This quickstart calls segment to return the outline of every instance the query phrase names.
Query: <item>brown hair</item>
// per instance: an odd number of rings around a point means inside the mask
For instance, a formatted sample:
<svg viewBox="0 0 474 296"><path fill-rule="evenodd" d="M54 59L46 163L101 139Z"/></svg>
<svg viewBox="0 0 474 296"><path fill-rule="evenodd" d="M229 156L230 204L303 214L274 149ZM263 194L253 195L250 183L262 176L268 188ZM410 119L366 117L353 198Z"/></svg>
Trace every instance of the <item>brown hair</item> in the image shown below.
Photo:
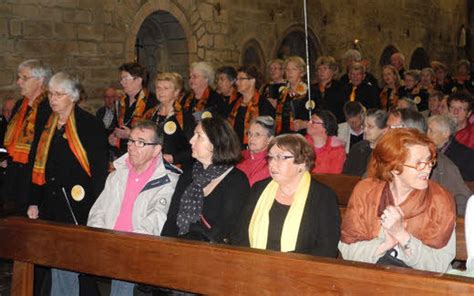
<svg viewBox="0 0 474 296"><path fill-rule="evenodd" d="M213 146L214 150L213 149L212 163L218 165L226 164L233 165L239 162L241 158L240 147L240 142L234 130L228 122L220 117L213 117L211 118L205 118L199 123Z"/></svg>
<svg viewBox="0 0 474 296"><path fill-rule="evenodd" d="M385 181L390 182L393 180L392 171L396 170L403 173L403 166L409 154L409 147L413 145L420 145L429 147L432 161L436 158L436 149L435 145L427 136L416 129L410 128L391 129L383 136L374 149L368 165L368 176L374 178Z"/></svg>
<svg viewBox="0 0 474 296"><path fill-rule="evenodd" d="M268 147L268 151L275 145L283 150L290 152L294 157L294 164L300 164L304 163L305 167L309 172L314 165L315 159L315 155L313 150L311 146L305 139L302 135L298 134L284 134L273 138Z"/></svg>

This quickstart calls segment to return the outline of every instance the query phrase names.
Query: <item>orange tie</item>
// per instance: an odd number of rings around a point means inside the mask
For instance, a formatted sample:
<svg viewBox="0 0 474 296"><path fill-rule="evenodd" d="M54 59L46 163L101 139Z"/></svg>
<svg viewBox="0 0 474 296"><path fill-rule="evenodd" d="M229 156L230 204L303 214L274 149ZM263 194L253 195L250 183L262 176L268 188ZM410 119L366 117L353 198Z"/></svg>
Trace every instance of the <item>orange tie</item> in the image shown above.
<svg viewBox="0 0 474 296"><path fill-rule="evenodd" d="M356 96L356 92L355 94L357 87L358 86L353 86L352 88L352 92L351 92L349 100L350 100L350 102L356 101L355 100Z"/></svg>

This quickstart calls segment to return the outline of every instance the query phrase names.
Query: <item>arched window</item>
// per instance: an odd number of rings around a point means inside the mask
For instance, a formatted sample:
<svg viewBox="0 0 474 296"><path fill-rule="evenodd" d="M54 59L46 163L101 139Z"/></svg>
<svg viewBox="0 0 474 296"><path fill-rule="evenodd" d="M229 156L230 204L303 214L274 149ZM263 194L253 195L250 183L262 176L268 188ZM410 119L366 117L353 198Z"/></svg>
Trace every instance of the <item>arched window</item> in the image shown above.
<svg viewBox="0 0 474 296"><path fill-rule="evenodd" d="M388 45L383 51L380 57L379 64L382 67L386 65L390 64L390 59L393 54L399 52L399 51L396 47L392 45Z"/></svg>
<svg viewBox="0 0 474 296"><path fill-rule="evenodd" d="M247 41L243 47L241 52L240 65L255 65L261 72L263 75L265 72L265 59L263 51L259 43L254 39L250 39L252 40Z"/></svg>
<svg viewBox="0 0 474 296"><path fill-rule="evenodd" d="M418 69L420 70L426 67L430 67L430 61L428 56L426 52L423 48L419 47L420 48L416 48L411 57L409 69Z"/></svg>

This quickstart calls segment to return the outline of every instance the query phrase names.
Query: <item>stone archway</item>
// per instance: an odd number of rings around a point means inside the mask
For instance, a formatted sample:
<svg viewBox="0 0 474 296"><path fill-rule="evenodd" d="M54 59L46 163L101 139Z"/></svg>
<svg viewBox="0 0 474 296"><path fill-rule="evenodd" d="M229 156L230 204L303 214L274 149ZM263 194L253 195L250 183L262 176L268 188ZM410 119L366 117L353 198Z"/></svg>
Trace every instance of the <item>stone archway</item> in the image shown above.
<svg viewBox="0 0 474 296"><path fill-rule="evenodd" d="M126 43L126 60L129 61L139 60L140 52L136 51L142 46L140 40L137 41L139 34L142 29L143 25L150 26L146 31L161 34L160 41L167 37L166 32L171 32L167 27L169 22L176 28L180 28L178 41L181 37L181 39L178 43L180 50L174 50L177 48L173 38L158 44L153 52L155 58L162 58L161 61L165 62L163 68L161 65L155 66L156 70L176 71L182 75L185 80L188 75L188 66L192 61L196 60L197 54L197 42L196 37L193 33L193 26L189 23L188 18L180 8L169 0L150 0L141 6L136 14L132 23ZM180 64L175 64L174 61L168 63L163 59L166 56L179 56ZM140 62L144 59L140 57ZM152 63L147 61L145 63Z"/></svg>
<svg viewBox="0 0 474 296"><path fill-rule="evenodd" d="M148 68L150 75L149 90L153 89L153 78L160 72L175 72L180 73L183 77L187 76L188 68L188 63L187 59L188 53L186 36L182 27L176 18L168 12L160 10L151 14L146 18L138 31L135 44L137 61Z"/></svg>
<svg viewBox="0 0 474 296"><path fill-rule="evenodd" d="M262 74L265 74L265 68L266 62L263 51L260 45L257 40L253 39L247 41L242 48L240 60L240 65L255 65L259 69Z"/></svg>
<svg viewBox="0 0 474 296"><path fill-rule="evenodd" d="M393 54L399 52L399 51L396 47L392 45L387 45L389 46L386 46L384 50L383 50L379 60L379 65L382 67L386 65L390 64L390 59Z"/></svg>
<svg viewBox="0 0 474 296"><path fill-rule="evenodd" d="M305 32L303 26L299 25L296 25L289 28L283 35L284 36L280 41L275 54L276 57L284 60L285 59L290 56L294 56L294 55L302 57L306 62L306 41ZM308 36L309 34L309 52L310 70L311 80L314 80L315 76L315 63L317 59L322 53L318 40L314 33L309 29Z"/></svg>
<svg viewBox="0 0 474 296"><path fill-rule="evenodd" d="M409 65L409 69L416 69L420 70L426 67L430 67L430 60L427 53L426 52L422 47L417 47L419 48L416 48L411 57L410 63Z"/></svg>

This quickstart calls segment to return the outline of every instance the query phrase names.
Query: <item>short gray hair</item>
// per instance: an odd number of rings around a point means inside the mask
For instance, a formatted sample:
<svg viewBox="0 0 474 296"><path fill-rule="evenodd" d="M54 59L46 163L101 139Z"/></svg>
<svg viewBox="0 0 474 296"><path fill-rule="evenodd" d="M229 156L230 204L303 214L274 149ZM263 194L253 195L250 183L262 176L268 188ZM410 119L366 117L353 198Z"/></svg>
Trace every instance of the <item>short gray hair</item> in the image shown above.
<svg viewBox="0 0 474 296"><path fill-rule="evenodd" d="M195 70L200 71L203 75L208 81L208 85L212 87L214 85L215 77L215 73L214 69L209 63L202 61L200 62L196 62L192 63L190 67L190 71L194 71Z"/></svg>
<svg viewBox="0 0 474 296"><path fill-rule="evenodd" d="M252 120L251 120L250 124L258 124L266 130L268 138L275 135L275 120L270 116L260 116L256 118Z"/></svg>
<svg viewBox="0 0 474 296"><path fill-rule="evenodd" d="M404 75L407 76L411 76L417 83L420 82L421 79L420 74L421 76L421 71L416 69L410 69L412 70L405 71Z"/></svg>
<svg viewBox="0 0 474 296"><path fill-rule="evenodd" d="M348 59L352 59L354 61L360 62L362 60L362 56L360 52L358 50L352 49L350 49L346 51L343 56L343 59L347 60Z"/></svg>
<svg viewBox="0 0 474 296"><path fill-rule="evenodd" d="M62 89L67 95L71 98L72 102L76 102L79 100L82 87L78 78L74 77L69 74L65 72L59 72L54 74L49 81L48 86L50 89L52 85L55 85Z"/></svg>
<svg viewBox="0 0 474 296"><path fill-rule="evenodd" d="M43 78L43 85L46 86L52 74L52 72L51 68L43 63L39 60L35 59L30 59L24 61L20 63L17 69L18 72L23 69L27 68L31 70L31 75L36 78Z"/></svg>
<svg viewBox="0 0 474 296"><path fill-rule="evenodd" d="M435 115L428 118L428 124L432 123L433 122L437 123L440 128L443 132L448 131L451 139L455 135L457 131L457 123L455 119L450 116L446 115Z"/></svg>
<svg viewBox="0 0 474 296"><path fill-rule="evenodd" d="M151 130L153 133L153 137L152 142L162 146L164 141L163 128L157 126L155 122L148 120L139 120L132 128L132 130L137 130L135 129L142 130Z"/></svg>

